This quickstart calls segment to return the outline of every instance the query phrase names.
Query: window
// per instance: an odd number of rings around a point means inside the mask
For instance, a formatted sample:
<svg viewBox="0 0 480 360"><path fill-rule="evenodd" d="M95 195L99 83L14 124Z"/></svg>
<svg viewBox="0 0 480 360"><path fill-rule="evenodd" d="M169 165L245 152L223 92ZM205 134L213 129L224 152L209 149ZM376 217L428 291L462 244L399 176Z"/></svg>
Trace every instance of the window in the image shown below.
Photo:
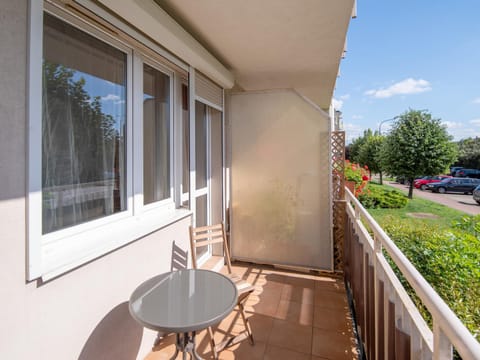
<svg viewBox="0 0 480 360"><path fill-rule="evenodd" d="M125 154L126 94L126 74L127 58L125 53L97 39L46 13L44 19L42 115L42 233L44 234L86 222L121 211L126 209L126 158Z"/></svg>
<svg viewBox="0 0 480 360"><path fill-rule="evenodd" d="M189 126L187 72L159 55L140 46L131 38L132 43L111 37L91 23L47 3L44 10L35 2L31 22L39 25L36 33L32 27L31 60L41 62L41 72L31 71L31 83L39 85L37 90L30 90L30 120L31 124L29 162L29 280L41 276L48 279L160 228L180 218L191 215L189 211L175 209L189 204ZM37 32L41 33L43 47L37 48L34 36ZM174 130L178 128L178 136L174 137Z"/></svg>

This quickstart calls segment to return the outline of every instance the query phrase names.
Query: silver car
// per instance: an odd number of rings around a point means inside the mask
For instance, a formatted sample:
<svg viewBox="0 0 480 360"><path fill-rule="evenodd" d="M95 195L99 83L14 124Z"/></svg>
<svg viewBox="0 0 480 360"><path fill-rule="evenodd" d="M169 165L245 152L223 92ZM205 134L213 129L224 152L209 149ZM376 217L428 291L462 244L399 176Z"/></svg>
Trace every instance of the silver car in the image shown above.
<svg viewBox="0 0 480 360"><path fill-rule="evenodd" d="M473 198L480 206L480 185L476 187L473 191Z"/></svg>

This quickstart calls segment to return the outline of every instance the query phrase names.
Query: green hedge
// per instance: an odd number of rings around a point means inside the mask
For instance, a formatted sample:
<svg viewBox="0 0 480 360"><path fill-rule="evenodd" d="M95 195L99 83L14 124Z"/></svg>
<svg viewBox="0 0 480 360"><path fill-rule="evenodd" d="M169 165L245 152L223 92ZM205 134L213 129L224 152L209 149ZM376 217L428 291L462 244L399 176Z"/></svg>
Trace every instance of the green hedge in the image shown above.
<svg viewBox="0 0 480 360"><path fill-rule="evenodd" d="M427 225L421 226L409 224L393 217L386 217L381 225L400 249L463 322L476 338L480 340L480 240L476 233L479 228L480 218L466 216L461 223L454 224L450 230L443 230ZM431 322L430 316L422 306L420 300L413 295L413 290L406 286L427 320ZM397 274L405 286L406 282L401 276L396 268Z"/></svg>
<svg viewBox="0 0 480 360"><path fill-rule="evenodd" d="M406 206L408 199L404 194L397 190L393 189L388 189L384 187L377 185L374 183L369 183L363 191L358 197L359 200L366 209L383 208L402 208Z"/></svg>

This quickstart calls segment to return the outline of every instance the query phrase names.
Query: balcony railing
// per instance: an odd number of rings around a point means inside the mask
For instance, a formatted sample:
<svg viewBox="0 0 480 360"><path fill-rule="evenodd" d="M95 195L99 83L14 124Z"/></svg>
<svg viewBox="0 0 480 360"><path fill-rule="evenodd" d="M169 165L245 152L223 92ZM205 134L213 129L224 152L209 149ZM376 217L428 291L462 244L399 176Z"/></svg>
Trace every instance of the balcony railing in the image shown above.
<svg viewBox="0 0 480 360"><path fill-rule="evenodd" d="M463 359L480 359L480 345L449 307L445 303L352 194L348 189L345 190L346 208L344 250L345 261L344 268L346 281L353 295L359 333L367 359L453 359L453 346ZM433 331L428 326L385 258L384 251L388 254L431 314L433 322ZM373 234L373 236L367 231L367 226Z"/></svg>

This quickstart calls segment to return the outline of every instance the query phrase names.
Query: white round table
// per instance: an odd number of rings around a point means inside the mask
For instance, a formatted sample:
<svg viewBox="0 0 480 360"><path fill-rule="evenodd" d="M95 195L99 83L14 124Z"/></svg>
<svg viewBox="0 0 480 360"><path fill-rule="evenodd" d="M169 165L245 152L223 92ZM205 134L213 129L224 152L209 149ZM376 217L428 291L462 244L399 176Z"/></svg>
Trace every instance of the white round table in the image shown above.
<svg viewBox="0 0 480 360"><path fill-rule="evenodd" d="M229 278L219 273L206 270L189 269L170 272L156 276L139 285L131 295L129 303L129 310L134 319L147 328L158 331L177 334L176 352L171 359L175 359L181 350L184 360L188 352L194 359L201 359L195 350L195 337L196 331L201 330L218 323L230 313L236 304L238 295L236 286Z"/></svg>

